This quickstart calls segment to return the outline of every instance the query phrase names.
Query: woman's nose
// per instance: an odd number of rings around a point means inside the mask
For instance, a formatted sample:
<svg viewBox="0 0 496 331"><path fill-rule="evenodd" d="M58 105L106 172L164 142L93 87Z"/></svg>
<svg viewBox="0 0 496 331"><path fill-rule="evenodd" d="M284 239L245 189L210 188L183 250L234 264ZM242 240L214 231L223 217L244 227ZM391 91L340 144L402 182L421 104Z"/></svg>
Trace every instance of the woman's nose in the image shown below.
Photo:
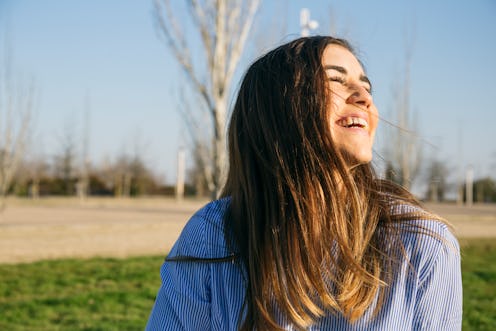
<svg viewBox="0 0 496 331"><path fill-rule="evenodd" d="M364 106L368 109L372 103L372 97L370 93L362 86L358 85L351 87L351 93L347 99L346 98L346 102L350 104L354 104L362 106Z"/></svg>

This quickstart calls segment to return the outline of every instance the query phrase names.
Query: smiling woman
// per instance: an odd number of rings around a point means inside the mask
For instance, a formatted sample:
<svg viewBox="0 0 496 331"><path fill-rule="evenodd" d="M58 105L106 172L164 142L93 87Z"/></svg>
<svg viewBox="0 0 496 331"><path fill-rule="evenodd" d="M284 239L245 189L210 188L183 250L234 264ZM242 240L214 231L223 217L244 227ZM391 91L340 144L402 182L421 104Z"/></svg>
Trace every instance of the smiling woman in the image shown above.
<svg viewBox="0 0 496 331"><path fill-rule="evenodd" d="M332 138L339 149L351 156L358 162L370 162L372 158L372 147L377 126L378 113L371 96L371 83L365 75L362 67L350 50L340 45L330 44L324 50L322 61L329 79L330 90L333 94L332 99L330 129Z"/></svg>
<svg viewBox="0 0 496 331"><path fill-rule="evenodd" d="M271 51L253 63L244 76L231 117L228 134L229 174L221 198L206 205L191 218L161 268L162 283L147 326L147 330L431 330L458 330L461 326L461 275L458 243L444 220L423 209L409 192L391 182L377 179L370 164L378 113L371 96L371 84L348 43L341 39L318 36L294 40Z"/></svg>

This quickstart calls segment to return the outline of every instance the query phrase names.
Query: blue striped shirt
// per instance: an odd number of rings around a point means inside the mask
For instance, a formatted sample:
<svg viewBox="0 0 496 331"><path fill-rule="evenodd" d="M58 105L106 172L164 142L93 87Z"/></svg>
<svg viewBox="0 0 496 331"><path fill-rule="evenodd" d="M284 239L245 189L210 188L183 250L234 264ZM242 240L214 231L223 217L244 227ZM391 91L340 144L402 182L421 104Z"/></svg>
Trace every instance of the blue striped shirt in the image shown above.
<svg viewBox="0 0 496 331"><path fill-rule="evenodd" d="M426 235L406 232L401 237L411 264L416 272L412 275L406 260L400 269L388 293L384 304L376 318L371 319L373 306L357 321L352 324L340 314L330 314L318 320L309 330L461 330L462 310L462 288L459 247L456 239L444 224L430 220L418 220L422 225L438 235L438 239ZM236 330L245 294L245 283L241 269L231 262L211 263L181 262L165 262L161 268L162 284L158 292L146 329L150 331L161 330ZM209 203L201 209L189 220L168 256L193 256L203 258L216 258L229 256L223 230L223 217L230 200L226 198ZM294 329L284 316L278 316L280 325L289 331Z"/></svg>

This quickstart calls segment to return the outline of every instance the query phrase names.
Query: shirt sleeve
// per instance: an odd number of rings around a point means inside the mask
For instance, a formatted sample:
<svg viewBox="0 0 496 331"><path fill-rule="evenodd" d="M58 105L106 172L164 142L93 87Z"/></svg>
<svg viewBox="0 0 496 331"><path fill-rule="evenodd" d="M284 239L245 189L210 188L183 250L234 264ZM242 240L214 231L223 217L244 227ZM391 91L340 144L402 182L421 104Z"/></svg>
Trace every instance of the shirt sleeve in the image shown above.
<svg viewBox="0 0 496 331"><path fill-rule="evenodd" d="M165 261L161 268L161 274L162 284L159 290L146 327L145 331L182 330L210 330L210 319L211 298L210 287L210 270L208 264L183 261L179 262L171 261ZM192 256L203 257L204 252L204 226L201 217L193 216L186 226L168 256Z"/></svg>
<svg viewBox="0 0 496 331"><path fill-rule="evenodd" d="M437 245L437 255L432 264L426 272L420 275L419 286L417 294L413 324L413 330L461 330L462 316L462 285L460 259L460 252L458 243L454 236L446 229L442 235L445 240Z"/></svg>

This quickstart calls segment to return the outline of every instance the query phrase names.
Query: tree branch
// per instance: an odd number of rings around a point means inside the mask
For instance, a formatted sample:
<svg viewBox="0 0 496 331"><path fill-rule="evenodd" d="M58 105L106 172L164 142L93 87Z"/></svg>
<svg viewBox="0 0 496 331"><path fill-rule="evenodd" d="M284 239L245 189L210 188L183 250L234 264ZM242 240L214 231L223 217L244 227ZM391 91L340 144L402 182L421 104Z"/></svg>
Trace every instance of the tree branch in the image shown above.
<svg viewBox="0 0 496 331"><path fill-rule="evenodd" d="M191 57L188 50L186 42L180 31L179 24L175 19L170 6L169 0L163 0L164 4L163 6L168 20L170 23L172 31L168 30L170 29L163 17L162 12L162 6L160 0L155 0L155 10L157 22L160 30L165 38L165 41L172 51L174 56L187 76L191 81L198 92L204 99L209 109L212 111L215 107L213 102L209 95L208 90L206 85L201 83L193 67ZM173 38L173 33L177 37Z"/></svg>
<svg viewBox="0 0 496 331"><path fill-rule="evenodd" d="M242 26L241 33L237 39L237 41L234 45L229 61L225 78L225 84L228 86L230 83L234 74L235 69L243 50L251 28L255 16L259 6L260 0L253 0L250 4L249 10L245 20Z"/></svg>

